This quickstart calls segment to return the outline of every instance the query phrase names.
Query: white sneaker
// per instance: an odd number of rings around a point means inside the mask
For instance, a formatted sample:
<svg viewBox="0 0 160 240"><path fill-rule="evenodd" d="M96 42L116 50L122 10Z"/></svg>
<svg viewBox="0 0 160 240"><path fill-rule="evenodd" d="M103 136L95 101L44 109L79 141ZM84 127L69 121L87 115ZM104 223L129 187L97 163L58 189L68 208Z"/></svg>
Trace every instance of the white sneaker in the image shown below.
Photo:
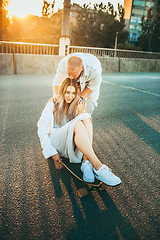
<svg viewBox="0 0 160 240"><path fill-rule="evenodd" d="M111 186L115 186L121 183L121 182L120 178L113 174L109 168L105 165L103 165L98 169L100 170L95 170L94 168L95 177L99 180L106 184Z"/></svg>
<svg viewBox="0 0 160 240"><path fill-rule="evenodd" d="M87 182L91 182L90 183L95 181L95 176L93 172L93 166L90 161L86 160L85 162L83 161L81 166L81 170L83 173L83 180Z"/></svg>

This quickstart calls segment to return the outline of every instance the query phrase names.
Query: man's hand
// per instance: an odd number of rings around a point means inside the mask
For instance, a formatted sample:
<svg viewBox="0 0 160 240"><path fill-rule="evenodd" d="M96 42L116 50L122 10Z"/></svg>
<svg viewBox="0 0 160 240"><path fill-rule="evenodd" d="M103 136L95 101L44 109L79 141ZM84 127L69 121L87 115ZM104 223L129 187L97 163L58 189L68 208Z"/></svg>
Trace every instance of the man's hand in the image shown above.
<svg viewBox="0 0 160 240"><path fill-rule="evenodd" d="M53 154L52 159L59 162L60 164L62 161L59 153L58 153L54 155Z"/></svg>

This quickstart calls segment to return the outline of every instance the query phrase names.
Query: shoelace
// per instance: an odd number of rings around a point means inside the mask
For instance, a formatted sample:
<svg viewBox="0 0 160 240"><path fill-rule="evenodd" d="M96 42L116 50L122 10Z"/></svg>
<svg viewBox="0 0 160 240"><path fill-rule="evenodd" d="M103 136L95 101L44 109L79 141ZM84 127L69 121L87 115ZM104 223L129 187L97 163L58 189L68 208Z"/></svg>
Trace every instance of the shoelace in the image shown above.
<svg viewBox="0 0 160 240"><path fill-rule="evenodd" d="M110 171L112 172L112 169L105 165L104 164L104 168L105 168Z"/></svg>
<svg viewBox="0 0 160 240"><path fill-rule="evenodd" d="M112 172L112 169L105 165L103 165L103 168L106 168L107 170ZM93 170L93 172L97 177L98 175L98 174L94 172L96 171Z"/></svg>

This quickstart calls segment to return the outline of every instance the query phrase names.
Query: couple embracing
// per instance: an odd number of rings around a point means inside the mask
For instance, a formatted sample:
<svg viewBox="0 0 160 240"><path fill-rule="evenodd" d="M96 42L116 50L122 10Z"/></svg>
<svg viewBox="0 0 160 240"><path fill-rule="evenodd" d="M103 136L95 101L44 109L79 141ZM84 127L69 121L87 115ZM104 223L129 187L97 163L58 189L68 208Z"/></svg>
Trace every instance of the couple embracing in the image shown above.
<svg viewBox="0 0 160 240"><path fill-rule="evenodd" d="M94 182L95 178L110 186L115 186L121 183L120 178L113 174L111 170L104 164L100 160L96 155L92 147L93 134L92 125L92 120L91 115L97 103L102 78L101 75L101 65L98 59L94 56L90 54L79 53L75 53L64 58L59 64L56 75L53 81L53 88L54 96L51 101L49 101L43 111L38 123L38 133L43 151L44 157L47 158L51 157L56 161L61 162L61 157L69 158L70 163L80 163L82 160L81 169L83 173L83 180L87 182Z"/></svg>

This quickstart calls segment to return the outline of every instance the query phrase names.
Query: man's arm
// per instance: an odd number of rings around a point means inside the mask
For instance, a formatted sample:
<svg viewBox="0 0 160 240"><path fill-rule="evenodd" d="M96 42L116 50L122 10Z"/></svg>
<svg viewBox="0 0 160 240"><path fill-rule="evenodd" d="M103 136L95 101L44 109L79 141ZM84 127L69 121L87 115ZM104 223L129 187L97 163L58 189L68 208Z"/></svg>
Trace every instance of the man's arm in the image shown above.
<svg viewBox="0 0 160 240"><path fill-rule="evenodd" d="M83 97L84 100L92 91L92 90L86 87L81 93L79 98L78 96L77 101L78 104L83 103L83 101L80 97Z"/></svg>
<svg viewBox="0 0 160 240"><path fill-rule="evenodd" d="M80 97L86 98L92 91L92 90L86 87L82 92L81 91Z"/></svg>
<svg viewBox="0 0 160 240"><path fill-rule="evenodd" d="M97 72L93 70L92 70L90 75L90 79L87 80L89 81L87 87L91 90L93 91L97 89L97 87L99 87L101 83L102 79L102 75L101 72Z"/></svg>
<svg viewBox="0 0 160 240"><path fill-rule="evenodd" d="M59 86L53 86L53 96L59 95L58 94L59 90Z"/></svg>

